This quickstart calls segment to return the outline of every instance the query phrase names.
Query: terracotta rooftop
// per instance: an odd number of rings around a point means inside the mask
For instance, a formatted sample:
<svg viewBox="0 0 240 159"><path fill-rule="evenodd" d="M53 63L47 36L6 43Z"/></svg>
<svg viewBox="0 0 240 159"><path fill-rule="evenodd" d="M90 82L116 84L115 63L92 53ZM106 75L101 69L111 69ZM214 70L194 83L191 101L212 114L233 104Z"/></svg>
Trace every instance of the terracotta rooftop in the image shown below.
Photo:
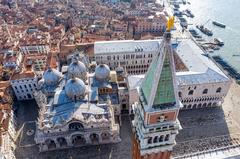
<svg viewBox="0 0 240 159"><path fill-rule="evenodd" d="M35 77L35 73L31 70L25 70L25 71L18 73L13 74L11 78L11 80L17 80L27 78L34 78Z"/></svg>
<svg viewBox="0 0 240 159"><path fill-rule="evenodd" d="M11 114L11 100L10 100L11 98L8 93L6 93L7 88L10 86L10 82L8 81L1 81L0 84L0 133L7 131L8 131L8 127L11 115L10 112ZM0 141L1 139L1 133L0 135ZM1 141L0 143L1 145Z"/></svg>

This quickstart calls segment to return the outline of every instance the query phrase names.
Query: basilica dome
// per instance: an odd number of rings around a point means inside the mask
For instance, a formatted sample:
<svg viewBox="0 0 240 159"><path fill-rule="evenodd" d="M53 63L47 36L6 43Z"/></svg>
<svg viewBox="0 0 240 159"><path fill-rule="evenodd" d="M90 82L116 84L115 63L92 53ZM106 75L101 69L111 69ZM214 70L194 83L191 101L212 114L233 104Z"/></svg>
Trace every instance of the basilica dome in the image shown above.
<svg viewBox="0 0 240 159"><path fill-rule="evenodd" d="M108 80L110 75L110 71L109 67L105 64L101 64L97 66L95 70L95 76L97 80L103 81Z"/></svg>
<svg viewBox="0 0 240 159"><path fill-rule="evenodd" d="M57 70L52 68L47 68L49 69L45 71L43 75L44 83L49 86L52 85L57 85L62 76L62 74L58 71Z"/></svg>
<svg viewBox="0 0 240 159"><path fill-rule="evenodd" d="M76 58L74 58L72 63L69 65L68 70L68 78L72 78L75 77L79 78L83 80L87 79L86 78L87 71L85 65Z"/></svg>
<svg viewBox="0 0 240 159"><path fill-rule="evenodd" d="M68 97L74 100L75 99L79 99L83 97L84 97L86 91L86 87L84 83L81 79L77 78L71 78L73 79L69 79L66 84L65 87L65 91Z"/></svg>

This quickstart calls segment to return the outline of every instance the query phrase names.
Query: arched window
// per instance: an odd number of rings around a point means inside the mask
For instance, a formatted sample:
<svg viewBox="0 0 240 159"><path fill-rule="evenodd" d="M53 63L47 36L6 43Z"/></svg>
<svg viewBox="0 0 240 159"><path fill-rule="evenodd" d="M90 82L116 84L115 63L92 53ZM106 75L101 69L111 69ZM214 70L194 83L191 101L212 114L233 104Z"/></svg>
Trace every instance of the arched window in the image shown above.
<svg viewBox="0 0 240 159"><path fill-rule="evenodd" d="M197 104L194 104L193 107L194 109L197 108Z"/></svg>
<svg viewBox="0 0 240 159"><path fill-rule="evenodd" d="M72 122L74 123L70 123L69 126L69 130L82 130L84 128L82 124L77 122Z"/></svg>
<svg viewBox="0 0 240 159"><path fill-rule="evenodd" d="M189 95L193 95L194 91L192 90L190 90L188 94Z"/></svg>
<svg viewBox="0 0 240 159"><path fill-rule="evenodd" d="M222 89L220 86L216 91L216 93L220 93Z"/></svg>
<svg viewBox="0 0 240 159"><path fill-rule="evenodd" d="M207 103L205 103L201 106L206 107L207 105Z"/></svg>
<svg viewBox="0 0 240 159"><path fill-rule="evenodd" d="M148 144L151 144L152 142L152 137L148 138Z"/></svg>
<svg viewBox="0 0 240 159"><path fill-rule="evenodd" d="M153 142L153 143L157 143L158 141L158 136L155 136Z"/></svg>
<svg viewBox="0 0 240 159"><path fill-rule="evenodd" d="M165 141L168 141L170 136L168 133L165 137Z"/></svg>
<svg viewBox="0 0 240 159"><path fill-rule="evenodd" d="M157 122L163 122L164 121L166 117L164 115L160 115L157 119Z"/></svg>
<svg viewBox="0 0 240 159"><path fill-rule="evenodd" d="M202 104L200 102L197 107L200 108L202 107Z"/></svg>
<svg viewBox="0 0 240 159"><path fill-rule="evenodd" d="M159 142L163 142L164 136L162 134L159 138Z"/></svg>
<svg viewBox="0 0 240 159"><path fill-rule="evenodd" d="M182 92L178 92L178 95L181 99L182 95Z"/></svg>
<svg viewBox="0 0 240 159"><path fill-rule="evenodd" d="M203 92L203 94L207 94L208 93L208 89L204 89Z"/></svg>

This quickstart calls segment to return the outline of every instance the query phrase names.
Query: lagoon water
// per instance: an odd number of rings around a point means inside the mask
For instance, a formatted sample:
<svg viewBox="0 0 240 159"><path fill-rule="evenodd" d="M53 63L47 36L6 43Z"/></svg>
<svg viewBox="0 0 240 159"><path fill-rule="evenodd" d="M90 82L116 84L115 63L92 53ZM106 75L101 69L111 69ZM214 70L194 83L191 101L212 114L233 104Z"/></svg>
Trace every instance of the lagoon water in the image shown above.
<svg viewBox="0 0 240 159"><path fill-rule="evenodd" d="M209 28L213 31L213 37L202 36L207 39L219 38L223 40L225 44L219 51L215 51L212 55L219 55L230 64L240 72L240 5L240 0L186 0L192 4L181 5L181 10L186 8L190 9L195 16L194 18L188 18L188 22L193 25L188 26L190 28L200 24L206 24L205 26ZM218 21L225 24L227 27L224 29L213 25L212 20ZM236 53L238 56L231 56Z"/></svg>

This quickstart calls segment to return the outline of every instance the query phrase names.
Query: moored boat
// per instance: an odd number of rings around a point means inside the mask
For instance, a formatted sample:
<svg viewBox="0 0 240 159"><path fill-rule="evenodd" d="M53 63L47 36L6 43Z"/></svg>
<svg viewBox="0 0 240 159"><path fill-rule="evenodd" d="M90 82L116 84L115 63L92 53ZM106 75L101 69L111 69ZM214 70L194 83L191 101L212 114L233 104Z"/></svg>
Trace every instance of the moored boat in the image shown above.
<svg viewBox="0 0 240 159"><path fill-rule="evenodd" d="M214 38L214 42L219 46L223 46L224 44L224 42L219 38Z"/></svg>
<svg viewBox="0 0 240 159"><path fill-rule="evenodd" d="M217 26L222 27L220 28L225 28L227 26L225 24L215 21L212 22L212 23Z"/></svg>
<svg viewBox="0 0 240 159"><path fill-rule="evenodd" d="M197 25L196 27L203 33L209 36L212 36L213 34L213 32L207 28L202 25Z"/></svg>
<svg viewBox="0 0 240 159"><path fill-rule="evenodd" d="M188 17L194 18L194 16L192 12L190 12L192 11L188 9L184 10L186 11Z"/></svg>

